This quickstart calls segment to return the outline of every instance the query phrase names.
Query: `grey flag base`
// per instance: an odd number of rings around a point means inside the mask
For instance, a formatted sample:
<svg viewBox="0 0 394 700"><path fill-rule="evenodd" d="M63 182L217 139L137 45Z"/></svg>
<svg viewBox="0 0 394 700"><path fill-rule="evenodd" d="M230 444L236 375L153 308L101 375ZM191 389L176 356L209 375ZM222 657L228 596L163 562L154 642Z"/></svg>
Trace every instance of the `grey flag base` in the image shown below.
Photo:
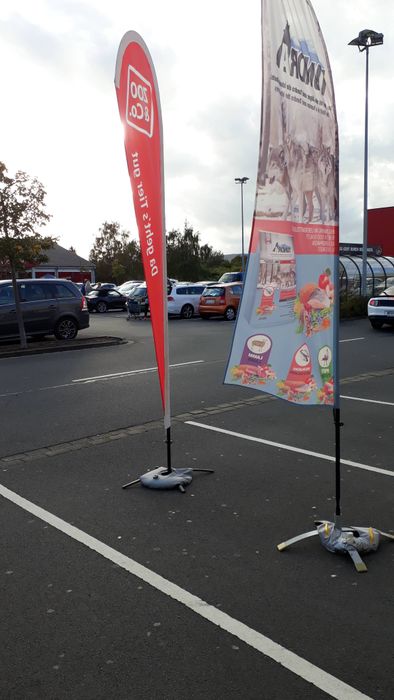
<svg viewBox="0 0 394 700"><path fill-rule="evenodd" d="M367 567L360 556L360 552L365 553L377 550L381 536L394 540L394 535L386 533L371 527L367 528L350 526L341 527L338 521L334 523L327 521L315 521L316 530L309 531L288 540L277 545L277 550L282 551L291 545L304 539L314 536L319 535L321 542L326 549L332 552L349 553L357 572L367 572Z"/></svg>
<svg viewBox="0 0 394 700"><path fill-rule="evenodd" d="M122 486L123 489L140 483L147 488L160 489L171 489L178 488L183 494L185 491L185 487L191 483L193 477L192 472L195 471L210 473L214 473L214 470L208 469L184 468L176 469L172 468L170 472L166 467L158 467L146 473L137 479Z"/></svg>

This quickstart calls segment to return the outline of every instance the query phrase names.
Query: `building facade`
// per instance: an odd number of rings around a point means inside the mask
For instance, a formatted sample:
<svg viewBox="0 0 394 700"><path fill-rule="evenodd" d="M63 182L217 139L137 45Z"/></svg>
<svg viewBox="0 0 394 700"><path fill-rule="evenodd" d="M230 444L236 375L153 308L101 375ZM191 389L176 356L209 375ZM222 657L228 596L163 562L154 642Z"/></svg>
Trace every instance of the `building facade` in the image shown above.
<svg viewBox="0 0 394 700"><path fill-rule="evenodd" d="M391 207L387 207L371 209L368 210L368 245L377 246L381 249L380 255L394 257L394 208L392 205Z"/></svg>
<svg viewBox="0 0 394 700"><path fill-rule="evenodd" d="M46 262L35 266L26 266L25 272L18 277L37 278L48 276L58 278L66 278L76 282L83 282L86 278L95 283L95 265L90 261L83 258L75 253L74 251L68 250L55 243L53 247L44 253L48 259ZM0 278L6 279L10 278L10 270L4 268L0 270Z"/></svg>

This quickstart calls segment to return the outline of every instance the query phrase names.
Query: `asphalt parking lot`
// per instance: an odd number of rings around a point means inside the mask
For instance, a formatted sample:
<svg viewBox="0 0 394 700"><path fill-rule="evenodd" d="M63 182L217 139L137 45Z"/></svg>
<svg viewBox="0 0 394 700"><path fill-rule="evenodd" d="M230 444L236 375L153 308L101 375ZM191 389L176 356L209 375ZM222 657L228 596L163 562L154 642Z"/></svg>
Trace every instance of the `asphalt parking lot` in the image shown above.
<svg viewBox="0 0 394 700"><path fill-rule="evenodd" d="M149 322L126 323L119 313L93 318L87 335L123 336L126 344L70 352L0 359L2 431L0 439L1 511L3 537L2 630L6 631L0 687L3 698L246 699L392 698L393 691L391 668L393 640L392 605L393 543L383 539L378 552L364 556L369 573L357 574L349 557L330 554L312 537L280 554L275 544L313 527L314 519L332 519L334 508L333 424L330 408L299 408L248 389L221 385L233 324L203 320L170 321L174 467L214 468L214 474L196 473L186 492L149 490L139 486L124 490L120 486L165 461L161 410ZM342 465L342 507L345 524L372 526L393 534L392 445L394 410L393 331L374 333L365 320L341 325Z"/></svg>

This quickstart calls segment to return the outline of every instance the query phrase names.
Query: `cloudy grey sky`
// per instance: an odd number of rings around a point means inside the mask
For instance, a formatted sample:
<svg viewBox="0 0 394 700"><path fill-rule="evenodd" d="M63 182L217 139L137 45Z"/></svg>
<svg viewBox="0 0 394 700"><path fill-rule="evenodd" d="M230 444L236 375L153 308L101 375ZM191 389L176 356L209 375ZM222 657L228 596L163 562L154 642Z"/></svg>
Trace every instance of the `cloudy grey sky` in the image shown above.
<svg viewBox="0 0 394 700"><path fill-rule="evenodd" d="M18 168L38 177L47 189L47 206L52 219L45 232L58 236L61 246L74 246L80 255L87 257L103 221L117 221L137 239L137 235L113 80L118 46L124 33L132 29L140 33L151 51L158 79L163 113L167 229L182 228L186 218L201 234L201 240L226 253L240 252L240 189L233 178L244 176L251 178L245 187L245 239L249 240L254 202L260 122L261 58L260 0L188 0L127 0L2 0L0 7L0 45L2 113L0 160L4 161L12 175ZM370 50L369 131L369 207L394 206L394 88L394 0L312 0L328 49L335 86L340 143L340 241L362 241L365 55L347 44L364 28L384 33L384 45Z"/></svg>

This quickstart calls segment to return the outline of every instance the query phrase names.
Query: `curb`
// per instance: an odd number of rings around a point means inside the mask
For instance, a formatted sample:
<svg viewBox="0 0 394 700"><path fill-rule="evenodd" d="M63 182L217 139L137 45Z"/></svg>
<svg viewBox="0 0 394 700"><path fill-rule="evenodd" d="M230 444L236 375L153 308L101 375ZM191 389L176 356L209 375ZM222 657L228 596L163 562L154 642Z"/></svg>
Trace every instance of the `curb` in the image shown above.
<svg viewBox="0 0 394 700"><path fill-rule="evenodd" d="M42 354L56 352L60 352L100 347L105 347L123 344L130 342L122 338L116 337L107 336L103 337L96 337L87 339L64 341L49 340L43 343L33 344L25 350L17 346L0 347L0 358L17 357L21 356Z"/></svg>

